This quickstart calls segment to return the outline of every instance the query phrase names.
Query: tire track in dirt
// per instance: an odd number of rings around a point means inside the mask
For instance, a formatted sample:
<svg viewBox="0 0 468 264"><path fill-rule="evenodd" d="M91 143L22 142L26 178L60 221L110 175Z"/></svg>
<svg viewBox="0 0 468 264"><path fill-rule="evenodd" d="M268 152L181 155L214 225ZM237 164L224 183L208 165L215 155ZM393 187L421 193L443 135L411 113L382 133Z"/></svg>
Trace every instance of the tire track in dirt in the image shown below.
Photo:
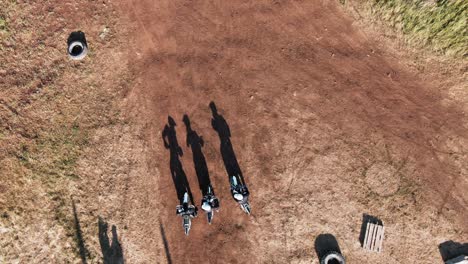
<svg viewBox="0 0 468 264"><path fill-rule="evenodd" d="M411 164L401 171L419 186L421 197L413 193L401 194L405 197L416 197L413 206L427 204L436 208L449 219L457 221L459 227L466 230L467 202L465 168L454 160L466 160L467 132L466 115L455 106L447 104L431 85L431 79L415 80L413 74L373 46L372 42L352 26L352 22L338 8L337 3L296 1L245 1L238 3L191 1L144 1L131 2L130 21L135 30L136 45L133 50L144 55L131 59L139 80L131 95L133 107L139 110L152 150L152 163L159 171L159 184L161 220L165 228L168 246L173 263L284 263L297 256L298 261L310 258L310 244L299 248L298 241L290 240L292 235L303 238L294 227L280 228L288 225L291 218L310 217L301 232L310 232L307 226L321 221L302 211L300 201L314 204L314 199L327 201L327 189L315 190L330 173L336 175L335 181L344 185L348 181L340 179L351 170L391 158L399 164ZM185 128L182 121L183 114L189 114L194 130L205 138L204 150L214 187L221 200L221 210L210 227L206 224L203 213L195 220L189 237L184 236L179 218L174 214L177 198L169 170L169 153L163 146L161 133L169 115L175 119L179 143L183 148L182 162L198 205L201 198L189 148L185 146ZM219 140L211 127L208 103L213 100L231 127L233 145L252 193L253 217L245 216L230 197L228 182L219 152ZM302 173L298 173L298 181L284 180L281 176L295 166L301 166L315 183L315 187L300 186ZM356 200L350 200L351 214L367 204ZM328 153L344 152L342 160L327 160ZM325 169L314 163L319 156L331 166ZM404 253L397 252L391 259L403 260ZM344 190L359 190L357 186L342 186ZM121 1L124 13L129 3ZM315 198L307 200L312 188ZM352 193L345 193L344 197L353 198ZM296 247L295 251L288 252L289 247ZM288 246L283 246L287 236ZM298 145L304 149L298 152Z"/></svg>

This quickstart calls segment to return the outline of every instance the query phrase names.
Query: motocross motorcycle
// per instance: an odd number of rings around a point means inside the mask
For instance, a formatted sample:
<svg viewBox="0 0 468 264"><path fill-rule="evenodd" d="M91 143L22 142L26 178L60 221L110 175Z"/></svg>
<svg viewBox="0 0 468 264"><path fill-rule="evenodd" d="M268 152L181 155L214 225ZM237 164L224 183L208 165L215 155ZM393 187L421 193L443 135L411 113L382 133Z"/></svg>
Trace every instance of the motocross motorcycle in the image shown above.
<svg viewBox="0 0 468 264"><path fill-rule="evenodd" d="M176 214L182 217L183 219L183 226L185 234L188 235L191 227L191 219L197 216L197 209L194 205L190 204L189 194L185 191L182 204L177 206L176 209Z"/></svg>
<svg viewBox="0 0 468 264"><path fill-rule="evenodd" d="M202 209L206 212L208 222L210 225L214 216L214 210L218 211L219 205L219 201L217 197L214 194L211 184L208 188L206 195L204 195L202 199L201 204Z"/></svg>
<svg viewBox="0 0 468 264"><path fill-rule="evenodd" d="M231 193L233 197L239 204L242 210L249 215L250 215L251 211L250 205L248 200L249 192L247 186L239 182L241 181L236 176L232 176L230 180L231 186Z"/></svg>

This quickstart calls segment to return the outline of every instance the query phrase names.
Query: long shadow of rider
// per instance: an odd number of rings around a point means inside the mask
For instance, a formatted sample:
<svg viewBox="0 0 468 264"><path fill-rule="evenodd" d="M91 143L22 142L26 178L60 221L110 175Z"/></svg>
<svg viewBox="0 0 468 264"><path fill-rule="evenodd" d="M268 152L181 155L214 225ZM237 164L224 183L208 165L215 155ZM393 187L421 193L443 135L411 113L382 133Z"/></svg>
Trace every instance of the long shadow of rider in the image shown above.
<svg viewBox="0 0 468 264"><path fill-rule="evenodd" d="M229 126L223 116L218 113L215 103L211 102L209 105L211 109L212 113L212 126L214 130L218 133L220 140L220 150L227 173L229 177L236 176L237 180L243 185L245 185L244 177L240 168L230 139L231 135L230 131Z"/></svg>
<svg viewBox="0 0 468 264"><path fill-rule="evenodd" d="M75 227L76 241L78 245L79 252L82 262L82 264L87 264L87 257L89 257L89 253L85 245L85 241L84 241L80 223L78 216L77 208L76 207L75 202L72 197L71 202L72 200L72 206L74 218Z"/></svg>
<svg viewBox="0 0 468 264"><path fill-rule="evenodd" d="M103 264L124 264L124 259L123 254L122 247L118 239L117 231L115 225L113 225L111 230L112 234L112 241L110 241L107 233L108 231L108 224L100 216L98 219L98 229L99 241L101 249L103 256Z"/></svg>
<svg viewBox="0 0 468 264"><path fill-rule="evenodd" d="M202 137L198 135L196 131L192 130L189 117L186 115L184 115L183 120L185 124L187 131L187 138L186 140L187 146L190 146L193 154L193 160L199 184L199 186L203 196L207 195L208 191L208 187L212 184L211 183L205 157L202 151L202 147L204 146L204 141Z"/></svg>
<svg viewBox="0 0 468 264"><path fill-rule="evenodd" d="M176 124L173 118L169 116L168 119L168 124L166 124L162 133L162 136L164 143L165 148L170 150L170 166L172 178L175 186L178 198L181 205L183 202L183 198L186 191L190 198L192 204L194 204L192 195L186 175L183 169L182 164L179 157L183 156L183 152L181 148L178 143L175 128Z"/></svg>

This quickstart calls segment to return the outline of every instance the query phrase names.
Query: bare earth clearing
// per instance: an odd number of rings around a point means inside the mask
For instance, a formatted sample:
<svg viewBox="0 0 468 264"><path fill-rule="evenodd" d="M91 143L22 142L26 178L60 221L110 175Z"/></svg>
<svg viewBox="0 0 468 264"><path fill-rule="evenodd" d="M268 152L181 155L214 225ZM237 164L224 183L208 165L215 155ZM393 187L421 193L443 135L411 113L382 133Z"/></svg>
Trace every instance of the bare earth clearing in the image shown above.
<svg viewBox="0 0 468 264"><path fill-rule="evenodd" d="M330 233L335 235L349 263L433 263L441 259L437 245L449 239L458 240L467 239L467 131L464 109L445 100L430 75L422 79L379 49L365 35L352 25L337 3L297 1L290 2L268 1L235 3L191 1L130 1L122 3L122 9L129 14L136 37L135 51L131 55L138 81L129 95L129 105L139 110L151 151L149 166L153 171L149 177L140 179L151 183L155 193L150 197L159 213L157 218L145 220L161 224L165 230L173 263L309 263L312 259L317 263L314 253L314 240L319 234ZM169 170L169 154L162 144L161 131L169 115L176 119L179 144L185 146L185 128L182 122L183 113L190 116L193 129L205 138L204 150L215 189L221 197L221 211L210 227L201 216L194 223L192 232L187 239L174 212L177 201ZM227 178L219 152L219 140L210 123L211 114L208 107L209 101L214 101L230 126L233 145L251 193L253 215L249 217L243 214L229 196ZM383 255L368 254L359 249L358 237L363 213L380 216L388 228ZM182 160L193 191L198 189L189 148L183 147L184 153ZM136 227L131 237L153 237L159 230L140 230ZM158 245L143 244L147 254L157 251ZM201 200L199 191L194 191L195 201Z"/></svg>

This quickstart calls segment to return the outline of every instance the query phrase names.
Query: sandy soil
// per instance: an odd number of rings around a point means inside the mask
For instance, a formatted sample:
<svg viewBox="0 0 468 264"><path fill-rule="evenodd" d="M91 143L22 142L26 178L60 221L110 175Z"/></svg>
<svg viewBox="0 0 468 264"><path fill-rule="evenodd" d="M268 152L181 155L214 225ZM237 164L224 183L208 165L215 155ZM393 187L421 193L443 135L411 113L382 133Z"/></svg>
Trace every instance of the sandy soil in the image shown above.
<svg viewBox="0 0 468 264"><path fill-rule="evenodd" d="M135 263L144 257L153 262L196 263L319 263L313 247L317 235L329 233L336 237L342 251L350 263L435 263L441 260L438 245L447 240L463 241L467 239L468 195L467 163L468 132L464 105L455 104L439 91L434 75L420 77L397 59L367 37L340 8L338 3L326 1L244 1L240 3L189 1L129 1L119 1L122 12L128 16L136 42L128 56L137 80L127 98L130 112L137 115L149 149L148 166L150 174L134 179L148 196L139 198L139 208L153 213L143 226L129 227L124 239L133 245L125 249L128 262ZM185 145L186 133L182 118L185 113L190 117L193 129L205 139L204 151L213 185L221 200L221 210L210 227L202 214L195 220L189 238L182 233L181 220L173 213L178 201L170 174L169 151L164 148L161 133L170 115L175 120L178 140L184 154L181 159L197 204L201 198L190 149ZM233 146L251 193L252 216L245 215L230 197L228 180L219 150L219 138L211 126L210 101L214 101L230 127ZM388 229L382 255L361 250L358 239L364 212L382 219ZM133 252L138 247L140 256Z"/></svg>

